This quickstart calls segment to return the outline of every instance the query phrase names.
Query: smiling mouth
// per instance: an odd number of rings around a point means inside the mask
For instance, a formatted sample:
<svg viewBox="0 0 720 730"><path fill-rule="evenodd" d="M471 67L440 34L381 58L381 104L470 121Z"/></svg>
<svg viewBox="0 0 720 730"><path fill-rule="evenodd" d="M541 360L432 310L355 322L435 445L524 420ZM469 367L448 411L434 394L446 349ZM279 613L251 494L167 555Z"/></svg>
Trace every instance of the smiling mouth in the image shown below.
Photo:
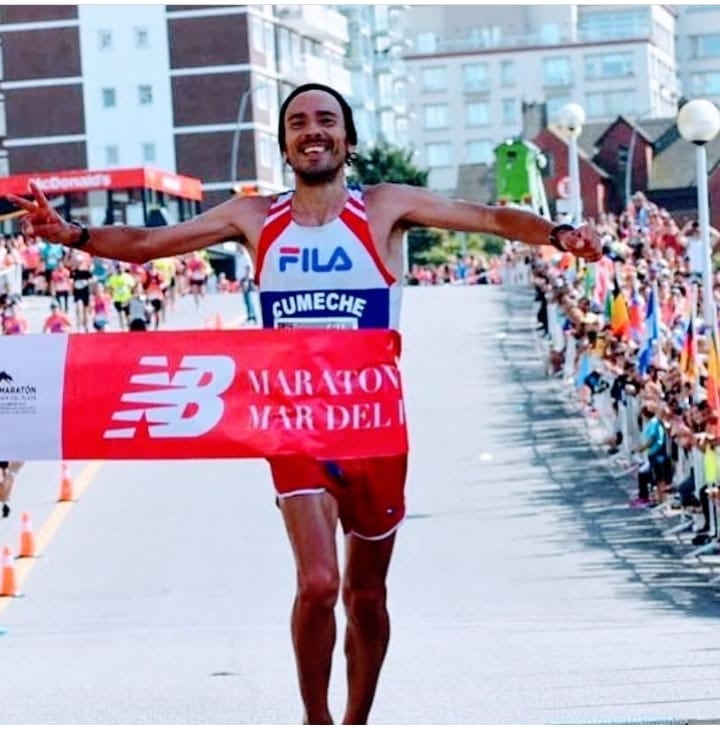
<svg viewBox="0 0 720 730"><path fill-rule="evenodd" d="M312 155L319 154L326 151L328 149L323 145L309 145L303 148L302 153L308 155Z"/></svg>

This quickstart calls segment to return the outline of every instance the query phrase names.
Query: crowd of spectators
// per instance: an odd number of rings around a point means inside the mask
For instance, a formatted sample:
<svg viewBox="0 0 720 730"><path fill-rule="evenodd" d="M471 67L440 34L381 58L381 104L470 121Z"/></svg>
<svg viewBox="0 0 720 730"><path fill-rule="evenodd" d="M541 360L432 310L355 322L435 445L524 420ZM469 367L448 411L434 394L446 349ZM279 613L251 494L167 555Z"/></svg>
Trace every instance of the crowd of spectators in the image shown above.
<svg viewBox="0 0 720 730"><path fill-rule="evenodd" d="M27 240L21 235L0 237L0 333L5 335L20 334L27 331L27 321L22 315L22 296L48 297L48 314L42 332L101 332L111 329L118 331L134 331L160 327L167 311L174 309L177 296L192 295L198 305L208 288L229 291L233 288L227 277L216 277L206 256L197 252L184 256L161 259L144 265L122 263L91 256L83 252L38 240Z"/></svg>
<svg viewBox="0 0 720 730"><path fill-rule="evenodd" d="M719 446L717 368L713 368L713 323L705 322L702 279L706 255L696 220L678 220L637 192L622 215L603 215L594 223L602 237L604 257L596 264L586 265L558 252L533 257L531 270L536 293L538 329L549 342L549 369L554 375L568 377L587 413L593 413L600 401L608 406L610 418L606 446L610 455L628 455L636 466L637 492L629 504L635 508L647 508L662 504L668 509L681 509L689 517L696 511L694 544L712 541L707 469L716 472L714 448ZM711 307L716 319L720 300L720 276L715 272L712 280L714 300ZM720 234L711 228L710 237L713 252L720 241Z"/></svg>
<svg viewBox="0 0 720 730"><path fill-rule="evenodd" d="M501 257L478 254L458 254L454 260L440 264L412 265L406 277L406 284L413 286L442 285L475 285L498 284L502 283L502 261Z"/></svg>

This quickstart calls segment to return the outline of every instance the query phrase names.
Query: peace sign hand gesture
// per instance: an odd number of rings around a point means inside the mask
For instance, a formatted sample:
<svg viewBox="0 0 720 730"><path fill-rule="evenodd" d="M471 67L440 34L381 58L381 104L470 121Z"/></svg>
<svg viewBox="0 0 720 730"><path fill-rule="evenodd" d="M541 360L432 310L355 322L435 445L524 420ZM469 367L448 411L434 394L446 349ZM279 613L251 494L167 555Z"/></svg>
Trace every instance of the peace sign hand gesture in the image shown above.
<svg viewBox="0 0 720 730"><path fill-rule="evenodd" d="M36 184L31 182L29 186L35 200L30 200L10 194L6 196L11 203L24 210L25 214L21 221L21 228L24 236L30 238L37 236L45 241L73 246L79 239L83 231L78 225L65 221L49 203L46 197Z"/></svg>

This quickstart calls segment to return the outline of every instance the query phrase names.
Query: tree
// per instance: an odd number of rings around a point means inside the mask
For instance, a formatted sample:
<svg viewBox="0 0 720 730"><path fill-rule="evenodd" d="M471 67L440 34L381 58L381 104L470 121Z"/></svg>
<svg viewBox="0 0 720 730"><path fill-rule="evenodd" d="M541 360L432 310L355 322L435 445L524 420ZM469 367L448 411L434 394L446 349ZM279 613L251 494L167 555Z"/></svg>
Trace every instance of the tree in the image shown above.
<svg viewBox="0 0 720 730"><path fill-rule="evenodd" d="M430 264L436 265L455 260L460 253L497 255L503 251L503 240L492 236L473 234L456 234L448 231L432 228L416 228L408 231L408 243L410 266L416 263L421 265ZM412 161L413 152L393 146L383 140L363 152L356 155L354 162L354 174L349 176L349 181L369 185L388 182L426 187L429 171L418 168Z"/></svg>
<svg viewBox="0 0 720 730"><path fill-rule="evenodd" d="M386 182L405 184L426 187L429 172L416 167L412 161L413 151L393 146L383 140L364 152L357 154L353 164L355 172L350 179L366 185L371 185Z"/></svg>
<svg viewBox="0 0 720 730"><path fill-rule="evenodd" d="M383 140L365 151L357 154L353 163L354 174L350 176L350 181L370 185L386 182L426 187L428 179L429 171L418 168L412 161L413 151L393 146ZM443 239L443 233L434 229L413 229L408 232L408 244L410 264L425 261L424 253L441 244Z"/></svg>

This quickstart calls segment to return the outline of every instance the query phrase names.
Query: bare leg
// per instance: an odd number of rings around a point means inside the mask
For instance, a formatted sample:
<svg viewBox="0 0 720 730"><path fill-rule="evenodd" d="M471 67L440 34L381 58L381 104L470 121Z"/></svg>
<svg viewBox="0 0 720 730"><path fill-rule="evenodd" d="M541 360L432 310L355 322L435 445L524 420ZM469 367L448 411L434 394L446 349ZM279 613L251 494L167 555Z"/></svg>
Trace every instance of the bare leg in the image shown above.
<svg viewBox="0 0 720 730"><path fill-rule="evenodd" d="M367 724L381 668L389 641L390 627L386 604L386 579L395 539L394 534L382 540L371 541L353 536L348 537L346 570L343 585L343 600L347 615L347 630L345 644L345 651L347 659L348 701L343 724Z"/></svg>
<svg viewBox="0 0 720 730"><path fill-rule="evenodd" d="M281 507L296 563L298 586L292 612L292 636L301 695L305 709L304 724L333 724L328 705L328 692L332 655L336 637L334 609L339 594L339 571L335 538L338 516L337 502L327 493L297 496L281 499Z"/></svg>

